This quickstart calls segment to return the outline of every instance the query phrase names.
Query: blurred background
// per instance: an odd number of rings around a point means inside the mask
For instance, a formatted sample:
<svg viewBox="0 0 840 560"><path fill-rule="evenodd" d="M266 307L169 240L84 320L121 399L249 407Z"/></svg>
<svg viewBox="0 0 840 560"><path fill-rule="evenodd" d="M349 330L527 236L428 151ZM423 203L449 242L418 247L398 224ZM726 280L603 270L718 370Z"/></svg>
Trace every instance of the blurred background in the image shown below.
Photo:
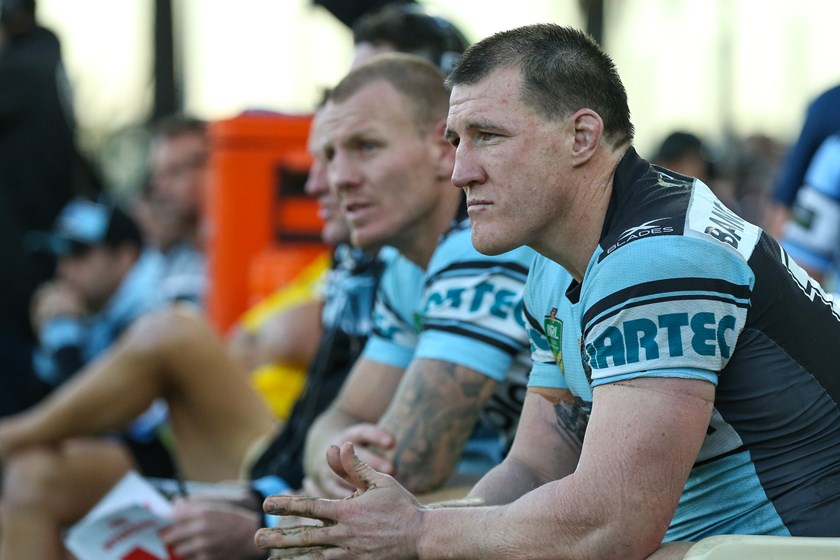
<svg viewBox="0 0 840 560"><path fill-rule="evenodd" d="M132 172L128 161L133 127L177 109L211 120L231 117L250 108L292 113L310 112L322 89L336 82L348 68L352 51L351 31L337 16L348 18L376 2L297 0L83 0L40 0L37 6L39 23L53 30L61 40L68 77L73 88L80 146L106 169L109 181L120 186ZM684 128L704 137L716 153L726 154L735 137L766 136L785 145L794 139L810 98L840 79L840 37L836 32L840 3L829 0L520 0L513 2L496 0L420 1L455 23L473 42L494 32L534 22L554 22L588 29L614 58L627 87L640 152L649 155L669 131Z"/></svg>

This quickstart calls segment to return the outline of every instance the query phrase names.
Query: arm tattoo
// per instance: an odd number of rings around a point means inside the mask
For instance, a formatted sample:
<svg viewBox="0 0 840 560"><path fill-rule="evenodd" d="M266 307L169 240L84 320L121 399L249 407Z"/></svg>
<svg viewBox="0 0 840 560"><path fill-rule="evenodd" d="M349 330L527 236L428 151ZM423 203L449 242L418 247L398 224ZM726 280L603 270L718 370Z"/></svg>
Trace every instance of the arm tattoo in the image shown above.
<svg viewBox="0 0 840 560"><path fill-rule="evenodd" d="M417 360L407 371L393 400L380 425L396 436L396 445L392 455L398 480L413 492L426 492L440 486L452 474L466 442L472 433L484 403L491 395L496 382L476 371L447 362L431 360Z"/></svg>
<svg viewBox="0 0 840 560"><path fill-rule="evenodd" d="M572 436L582 444L589 419L589 411L583 409L578 399L573 400L563 401L558 403L554 406L558 427Z"/></svg>

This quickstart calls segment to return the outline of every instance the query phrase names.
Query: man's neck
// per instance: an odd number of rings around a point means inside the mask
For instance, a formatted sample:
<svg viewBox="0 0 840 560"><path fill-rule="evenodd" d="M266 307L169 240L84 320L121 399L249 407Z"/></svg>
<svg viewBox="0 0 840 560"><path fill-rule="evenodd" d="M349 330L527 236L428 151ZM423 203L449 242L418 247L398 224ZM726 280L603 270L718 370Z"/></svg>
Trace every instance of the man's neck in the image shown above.
<svg viewBox="0 0 840 560"><path fill-rule="evenodd" d="M549 241L551 245L545 248L534 248L549 258L562 265L577 281L581 281L600 240L607 211L612 195L615 170L629 146L613 151L604 151L594 157L586 169L581 169L574 181L574 197L570 204L572 211L559 225Z"/></svg>
<svg viewBox="0 0 840 560"><path fill-rule="evenodd" d="M434 210L415 230L403 232L401 241L394 245L402 255L424 269L428 266L430 260L439 243L440 239L450 228L458 212L463 194L448 185L452 192L442 190L442 196Z"/></svg>

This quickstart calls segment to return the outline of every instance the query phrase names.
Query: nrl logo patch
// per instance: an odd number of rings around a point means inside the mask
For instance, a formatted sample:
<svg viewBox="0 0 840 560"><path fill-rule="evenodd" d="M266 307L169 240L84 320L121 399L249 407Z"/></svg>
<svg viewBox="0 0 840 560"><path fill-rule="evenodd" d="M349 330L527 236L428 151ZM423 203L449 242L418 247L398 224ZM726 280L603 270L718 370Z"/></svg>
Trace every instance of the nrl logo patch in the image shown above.
<svg viewBox="0 0 840 560"><path fill-rule="evenodd" d="M561 372L564 373L562 357L562 342L563 324L562 320L556 318L557 308L553 308L550 313L544 320L544 326L547 340L553 354Z"/></svg>

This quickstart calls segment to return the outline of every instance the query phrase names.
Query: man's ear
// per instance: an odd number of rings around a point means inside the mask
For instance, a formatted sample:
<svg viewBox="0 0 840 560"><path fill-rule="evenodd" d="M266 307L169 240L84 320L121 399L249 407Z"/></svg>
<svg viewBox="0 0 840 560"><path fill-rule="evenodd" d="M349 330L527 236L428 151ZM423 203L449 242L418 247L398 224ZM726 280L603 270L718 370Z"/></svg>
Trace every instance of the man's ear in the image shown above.
<svg viewBox="0 0 840 560"><path fill-rule="evenodd" d="M574 129L575 134L572 152L572 164L575 166L581 165L589 161L596 152L600 144L603 133L603 121L598 113L588 108L582 108L572 115L571 119Z"/></svg>
<svg viewBox="0 0 840 560"><path fill-rule="evenodd" d="M436 174L436 179L441 180L445 179L451 180L454 168L455 158L455 148L445 137L446 123L446 119L441 119L434 127L431 133L434 140L437 151Z"/></svg>

